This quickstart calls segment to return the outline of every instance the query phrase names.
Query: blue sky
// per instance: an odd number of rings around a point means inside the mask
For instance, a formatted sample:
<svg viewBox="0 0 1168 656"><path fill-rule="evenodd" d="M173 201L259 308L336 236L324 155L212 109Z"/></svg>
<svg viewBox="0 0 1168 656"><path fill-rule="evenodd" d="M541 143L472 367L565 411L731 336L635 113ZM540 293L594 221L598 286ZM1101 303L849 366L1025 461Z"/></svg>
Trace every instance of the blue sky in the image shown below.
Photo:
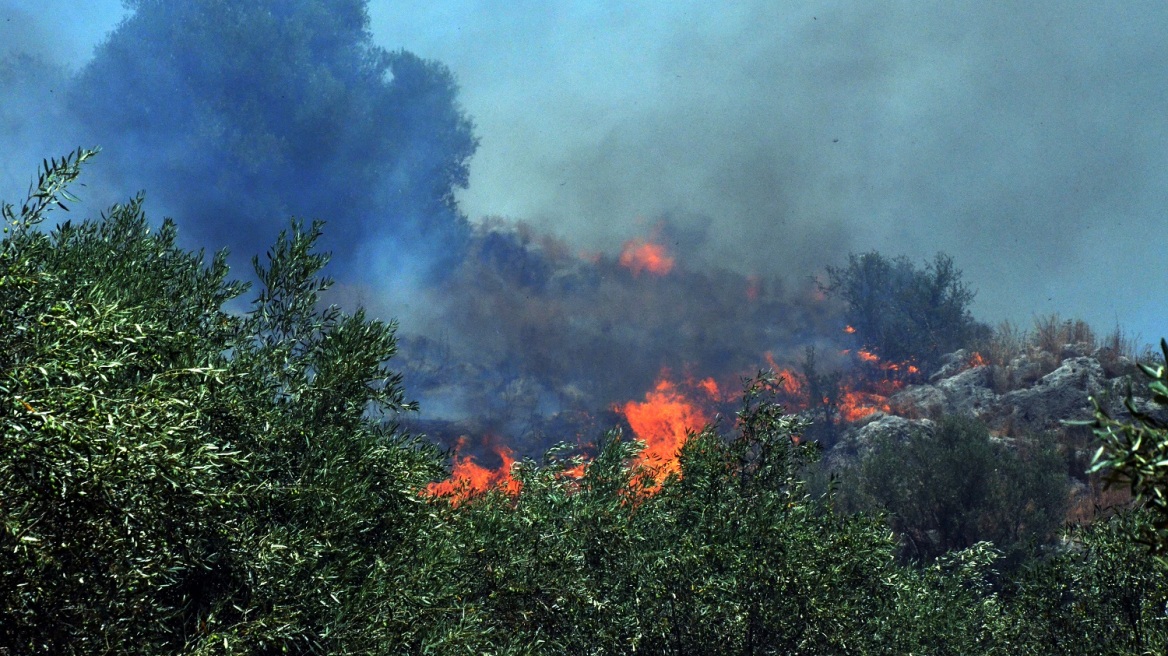
<svg viewBox="0 0 1168 656"><path fill-rule="evenodd" d="M1168 265L1163 247L1168 225L1168 6L1161 3L1029 2L740 2L731 8L709 2L504 2L433 0L369 3L376 41L443 61L456 73L482 142L462 204L472 219L490 214L529 221L584 248L613 250L664 215L694 231L708 261L749 272L801 275L867 249L921 260L948 251L979 293L974 313L988 321L1010 318L1025 325L1033 316L1053 312L1080 317L1105 330L1118 323L1149 341L1168 334ZM0 44L42 52L75 69L124 12L116 0L0 0Z"/></svg>

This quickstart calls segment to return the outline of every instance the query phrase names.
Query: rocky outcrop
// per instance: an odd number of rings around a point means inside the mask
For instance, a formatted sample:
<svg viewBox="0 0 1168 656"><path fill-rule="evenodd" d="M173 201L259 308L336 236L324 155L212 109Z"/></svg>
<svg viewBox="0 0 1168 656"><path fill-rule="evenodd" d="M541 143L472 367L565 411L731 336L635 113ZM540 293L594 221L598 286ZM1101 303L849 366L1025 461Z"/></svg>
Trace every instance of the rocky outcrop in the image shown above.
<svg viewBox="0 0 1168 656"><path fill-rule="evenodd" d="M920 418L937 419L944 415L960 414L983 418L995 409L998 397L992 390L991 367L981 366L969 368L967 364L965 369L955 371L949 378L933 378L933 384L911 386L889 398L888 404L892 413L908 418Z"/></svg>
<svg viewBox="0 0 1168 656"><path fill-rule="evenodd" d="M1065 420L1091 420L1095 413L1090 397L1104 399L1112 388L1099 361L1091 357L1084 356L1065 359L1058 368L1043 377L1032 387L1016 390L1003 395L998 399L996 417L1006 421L1011 428L1011 432L1036 432L1060 428Z"/></svg>
<svg viewBox="0 0 1168 656"><path fill-rule="evenodd" d="M927 435L932 435L935 430L935 422L930 419L912 419L892 414L877 413L861 424L850 428L844 433L841 439L827 456L828 468L834 469L860 462L870 453L874 445L880 441L886 439L899 442L904 441L912 434L922 432Z"/></svg>
<svg viewBox="0 0 1168 656"><path fill-rule="evenodd" d="M1012 435L1062 429L1065 421L1090 420L1094 415L1093 397L1116 418L1130 417L1123 402L1129 388L1135 393L1134 405L1142 412L1168 416L1168 410L1148 401L1140 377L1118 372L1131 372L1135 367L1125 359L1117 365L1118 359L1100 351L1085 355L1086 345L1072 345L1065 348L1062 361L1043 351L1017 357L1007 366L969 366L978 359L963 350L944 357L941 366L928 383L910 386L889 398L887 402L890 416L904 420L937 420L946 415L965 415L984 420L997 434ZM900 425L891 419L875 418L865 424L848 429L844 437L862 442L869 433ZM1003 379L1011 383L1002 391Z"/></svg>

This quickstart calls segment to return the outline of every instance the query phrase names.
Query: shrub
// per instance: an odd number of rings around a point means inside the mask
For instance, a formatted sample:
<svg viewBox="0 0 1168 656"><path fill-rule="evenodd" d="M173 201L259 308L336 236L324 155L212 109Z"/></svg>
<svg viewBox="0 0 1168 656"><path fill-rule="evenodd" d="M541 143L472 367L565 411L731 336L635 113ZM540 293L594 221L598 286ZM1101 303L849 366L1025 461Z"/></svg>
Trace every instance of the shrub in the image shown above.
<svg viewBox="0 0 1168 656"><path fill-rule="evenodd" d="M1035 317L1034 322L1035 329L1034 338L1034 343L1037 348L1053 355L1061 361L1065 349L1072 346L1082 346L1088 354L1093 351L1096 344L1096 340L1094 332L1086 322L1080 319L1061 319L1056 313L1042 317Z"/></svg>
<svg viewBox="0 0 1168 656"><path fill-rule="evenodd" d="M1028 545L1051 541L1066 512L1069 484L1064 463L1051 440L1040 437L1016 440L1014 444L994 440L984 424L972 418L949 416L942 419L933 435L918 431L901 444L889 437L879 442L859 467L855 504L887 512L893 529L902 537L902 557L914 560L931 560L947 552L967 548L980 541L989 541L1016 561Z"/></svg>
<svg viewBox="0 0 1168 656"><path fill-rule="evenodd" d="M922 370L931 370L941 355L962 348L988 333L989 328L973 320L968 308L975 294L961 281L961 273L948 255L939 254L922 268L917 268L905 256L891 259L875 251L860 255L850 254L847 267L827 267L828 283L822 287L826 293L841 298L847 305L845 317L864 347L893 362L916 361Z"/></svg>

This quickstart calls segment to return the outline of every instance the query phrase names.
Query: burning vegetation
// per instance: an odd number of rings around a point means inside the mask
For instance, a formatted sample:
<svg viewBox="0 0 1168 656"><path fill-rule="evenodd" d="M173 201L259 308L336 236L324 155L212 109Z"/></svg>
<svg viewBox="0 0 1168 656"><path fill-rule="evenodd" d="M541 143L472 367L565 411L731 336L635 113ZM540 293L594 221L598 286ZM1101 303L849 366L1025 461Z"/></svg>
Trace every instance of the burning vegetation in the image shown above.
<svg viewBox="0 0 1168 656"><path fill-rule="evenodd" d="M676 454L686 435L730 411L732 400L720 392L765 369L780 380L779 399L788 410L819 418L811 437L830 443L840 427L891 410L887 398L923 376L922 367L936 359L932 350L913 354L878 338L891 330L907 330L934 315L957 316L956 335L921 329L920 342L951 344L978 331L970 318L952 309L970 299L948 259L940 258L923 269L868 253L845 270L829 269L829 284L808 283L793 289L782 279L742 274L702 263L698 246L676 236L667 220L656 225L650 236L628 240L617 255L577 255L565 244L522 225L488 220L475 231L467 259L440 284L429 333L443 339L403 336L406 384L432 411L411 424L453 451L453 478L430 488L435 494L474 493L489 487L512 486L508 471L515 458L536 457L561 439L574 439L587 459L589 439L606 425L618 425L646 444L645 461L657 464L662 476L677 471ZM882 293L881 313L854 297L864 275L891 286L888 268L908 287L938 292L927 298L894 289ZM941 306L930 307L928 298L941 298Z"/></svg>

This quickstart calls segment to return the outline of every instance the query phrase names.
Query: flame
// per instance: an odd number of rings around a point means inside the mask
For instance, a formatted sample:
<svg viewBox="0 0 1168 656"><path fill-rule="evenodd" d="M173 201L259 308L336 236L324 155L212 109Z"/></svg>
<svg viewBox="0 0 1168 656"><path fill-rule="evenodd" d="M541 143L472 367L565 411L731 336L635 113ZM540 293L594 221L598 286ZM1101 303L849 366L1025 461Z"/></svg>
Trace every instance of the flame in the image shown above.
<svg viewBox="0 0 1168 656"><path fill-rule="evenodd" d="M854 422L878 412L891 412L885 396L871 393L852 391L847 391L843 395L839 408L840 416L848 422Z"/></svg>
<svg viewBox="0 0 1168 656"><path fill-rule="evenodd" d="M920 372L919 368L910 361L898 362L883 362L880 357L876 354L864 349L859 349L855 351L856 357L861 361L875 366L885 371L892 372L905 372L911 375L914 375ZM850 349L841 350L841 354L846 355L852 352ZM901 381L896 381L896 386L899 387L903 385Z"/></svg>
<svg viewBox="0 0 1168 656"><path fill-rule="evenodd" d="M787 398L783 399L785 404L789 403L798 408L803 408L808 404L806 386L806 380L803 375L777 363L772 352L767 351L764 355L767 364L776 377L777 389L773 390L779 392Z"/></svg>
<svg viewBox="0 0 1168 656"><path fill-rule="evenodd" d="M984 357L978 352L974 352L970 358L968 364L970 368L974 368L984 366L986 366L988 363Z"/></svg>
<svg viewBox="0 0 1168 656"><path fill-rule="evenodd" d="M853 326L849 325L845 325L844 332L848 334L853 334L857 331L856 330Z"/></svg>
<svg viewBox="0 0 1168 656"><path fill-rule="evenodd" d="M712 399L718 399L722 396L717 382L711 377L707 377L696 384L701 389Z"/></svg>
<svg viewBox="0 0 1168 656"><path fill-rule="evenodd" d="M460 503L475 495L494 488L500 488L509 494L517 494L521 485L511 476L511 467L516 461L510 448L503 446L496 446L493 450L502 462L500 468L492 470L477 463L472 455L459 455L460 451L466 446L467 437L462 435L455 444L453 464L451 476L446 480L432 483L427 486L426 493L432 496L450 496L455 504Z"/></svg>
<svg viewBox="0 0 1168 656"><path fill-rule="evenodd" d="M590 463L588 462L580 462L580 463L564 471L565 476L575 479L579 479L583 478Z"/></svg>
<svg viewBox="0 0 1168 656"><path fill-rule="evenodd" d="M648 461L660 467L657 476L658 483L671 473L680 473L677 453L689 433L697 431L709 423L708 416L698 405L679 391L667 377L661 376L652 391L646 393L644 402L630 401L615 409L625 417L637 438L645 442L647 446L641 457L642 462ZM707 379L698 386L703 387L708 383L713 383L713 379Z"/></svg>
<svg viewBox="0 0 1168 656"><path fill-rule="evenodd" d="M654 275L661 276L668 274L673 268L675 261L663 245L636 238L626 242L623 246L619 261L620 265L630 270L635 276L645 271Z"/></svg>

